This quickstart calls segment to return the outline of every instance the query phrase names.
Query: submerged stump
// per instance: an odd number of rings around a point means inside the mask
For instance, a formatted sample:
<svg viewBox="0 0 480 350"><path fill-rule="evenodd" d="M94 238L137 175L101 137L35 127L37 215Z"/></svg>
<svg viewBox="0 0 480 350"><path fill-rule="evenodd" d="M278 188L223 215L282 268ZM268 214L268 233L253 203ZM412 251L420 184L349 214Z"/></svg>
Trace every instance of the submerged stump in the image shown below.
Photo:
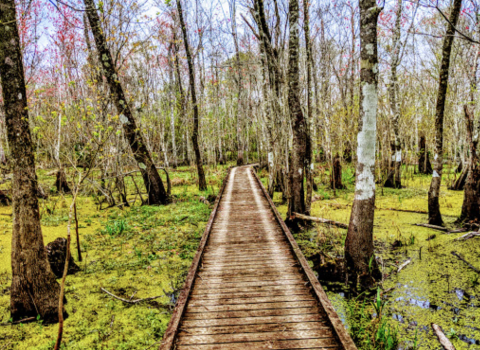
<svg viewBox="0 0 480 350"><path fill-rule="evenodd" d="M45 248L47 253L47 257L53 272L57 278L61 278L63 275L64 269L67 250L67 239L63 238L58 238L54 241L49 243ZM80 270L79 266L75 264L75 263L72 257L70 257L67 275L74 274Z"/></svg>

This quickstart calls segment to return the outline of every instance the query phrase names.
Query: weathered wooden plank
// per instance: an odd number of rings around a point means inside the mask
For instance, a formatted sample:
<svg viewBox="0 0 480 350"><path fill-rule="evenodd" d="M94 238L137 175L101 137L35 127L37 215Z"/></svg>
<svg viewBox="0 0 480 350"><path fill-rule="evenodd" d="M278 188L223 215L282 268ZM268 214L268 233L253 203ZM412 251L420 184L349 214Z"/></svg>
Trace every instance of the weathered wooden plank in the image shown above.
<svg viewBox="0 0 480 350"><path fill-rule="evenodd" d="M307 301L316 300L313 296L309 294L307 295L302 293L298 295L282 295L274 296L270 295L261 297L239 298L208 299L198 298L199 299L193 298L189 301L189 306L214 305L229 305L249 303L263 303L292 301Z"/></svg>
<svg viewBox="0 0 480 350"><path fill-rule="evenodd" d="M304 282L293 281L295 282L280 284L282 285L262 285L238 286L233 286L221 288L194 288L192 293L198 296L204 294L223 294L236 293L255 292L268 291L281 290L279 291L288 290L304 290L307 294L310 290L306 287Z"/></svg>
<svg viewBox="0 0 480 350"><path fill-rule="evenodd" d="M296 273L294 272L300 273L300 268L292 267L286 267L284 268L275 269L271 268L263 270L259 270L254 268L248 268L234 272L230 271L225 271L205 270L198 273L204 278L209 276L214 277L221 277L237 275L239 276L244 275L259 275L257 276L266 275L278 274L279 275L285 273Z"/></svg>
<svg viewBox="0 0 480 350"><path fill-rule="evenodd" d="M232 283L237 282L260 281L262 280L267 281L274 280L293 279L299 277L299 274L293 273L294 274L290 273L286 274L279 275L277 274L269 276L247 276L215 277L210 277L204 279L200 278L196 281L199 283L202 282L215 284L218 283Z"/></svg>
<svg viewBox="0 0 480 350"><path fill-rule="evenodd" d="M208 266L201 266L199 273L205 272L218 271L230 271L234 273L238 271L249 270L253 269L260 270L282 270L291 267L300 266L298 262L293 261L287 262L284 261L276 263L268 264L246 265L241 265L243 264L237 265L229 266L225 268L224 266L214 266L216 265Z"/></svg>
<svg viewBox="0 0 480 350"><path fill-rule="evenodd" d="M205 294L200 294L192 293L191 298L196 300L199 299L222 299L245 298L263 297L270 296L285 296L289 295L294 296L307 294L304 289L295 288L297 289L282 290L272 291L256 291L240 293L227 293Z"/></svg>
<svg viewBox="0 0 480 350"><path fill-rule="evenodd" d="M333 338L333 332L329 329L315 329L313 330L290 330L269 332L247 333L218 334L212 335L179 335L177 344L182 345L209 344L247 342L255 342L275 339L275 341L305 339L310 339Z"/></svg>
<svg viewBox="0 0 480 350"><path fill-rule="evenodd" d="M271 256L267 257L263 256L253 257L246 258L242 260L235 260L229 259L225 261L217 261L216 259L212 259L208 260L204 259L202 260L201 264L205 266L211 265L218 266L228 266L242 264L254 265L259 264L266 264L278 261L291 261L293 255L287 256L289 255L283 255L279 256Z"/></svg>
<svg viewBox="0 0 480 350"><path fill-rule="evenodd" d="M210 312L206 311L201 313L192 313L187 310L184 314L184 320L204 320L217 319L249 317L256 317L279 316L293 315L312 314L318 314L319 311L317 307L306 307L300 308L271 309L263 310L231 311L219 312Z"/></svg>
<svg viewBox="0 0 480 350"><path fill-rule="evenodd" d="M291 252L290 249L284 248L267 247L264 249L260 249L245 250L239 249L234 252L228 252L220 250L213 252L211 251L204 254L206 259L213 257L226 256L226 254L231 254L230 258L243 257L252 257L252 254L268 254L272 256L277 256L277 254L287 253Z"/></svg>
<svg viewBox="0 0 480 350"><path fill-rule="evenodd" d="M179 329L179 335L197 335L220 334L247 333L272 332L279 331L304 330L321 329L330 329L330 327L326 320L320 321L289 323L258 324L248 325L217 326L213 327L205 327L183 328Z"/></svg>
<svg viewBox="0 0 480 350"><path fill-rule="evenodd" d="M191 313L216 312L227 311L238 311L255 310L278 309L306 307L316 307L317 303L314 301L286 301L282 302L262 303L249 303L229 305L204 305L194 306L188 305L186 312Z"/></svg>
<svg viewBox="0 0 480 350"><path fill-rule="evenodd" d="M303 279L302 276L296 276L293 278L280 280L276 279L268 280L263 280L265 279L254 281L236 281L234 280L227 283L210 283L209 280L203 281L200 283L196 283L194 289L207 289L214 288L221 289L235 287L260 286L283 285L291 284L296 283L309 283Z"/></svg>
<svg viewBox="0 0 480 350"><path fill-rule="evenodd" d="M319 339L286 340L268 340L264 341L243 343L213 344L187 345L179 345L175 348L178 350L223 350L227 349L231 350L244 349L255 350L268 349L272 350L295 349L300 349L323 348L327 349L332 347L337 349L338 345L336 338L321 338Z"/></svg>
<svg viewBox="0 0 480 350"><path fill-rule="evenodd" d="M301 314L299 315L285 315L279 316L257 317L233 318L216 319L202 320L188 320L186 319L182 320L182 328L202 327L219 326L235 325L272 324L282 323L299 322L304 322L321 321L326 319L319 314Z"/></svg>
<svg viewBox="0 0 480 350"><path fill-rule="evenodd" d="M302 283L302 284L293 285L277 286L264 286L254 287L234 288L230 288L222 290L211 289L207 290L193 290L191 294L198 298L202 297L209 298L215 297L219 298L226 297L230 297L234 295L254 295L261 294L265 295L279 293L288 294L293 292L296 294L303 293L307 294L310 293L310 289Z"/></svg>
<svg viewBox="0 0 480 350"><path fill-rule="evenodd" d="M244 262L255 261L254 257L258 257L267 260L274 260L278 257L279 261L284 258L293 259L293 255L288 252L284 252L279 255L267 253L260 254L244 255L240 257L233 257L227 258L223 257L223 260L216 257L205 257L202 262L208 264L214 264L215 262L222 263L230 262L233 263L240 263Z"/></svg>

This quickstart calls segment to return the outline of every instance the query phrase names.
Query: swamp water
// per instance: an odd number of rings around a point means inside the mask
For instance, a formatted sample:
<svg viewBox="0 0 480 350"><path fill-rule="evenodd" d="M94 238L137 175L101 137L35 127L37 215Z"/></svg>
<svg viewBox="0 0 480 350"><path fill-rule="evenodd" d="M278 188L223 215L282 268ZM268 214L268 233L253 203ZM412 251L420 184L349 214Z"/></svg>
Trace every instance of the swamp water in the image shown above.
<svg viewBox="0 0 480 350"><path fill-rule="evenodd" d="M416 223L427 223L427 214L385 210L391 208L426 212L429 177L417 177L403 184L407 187L401 190L377 189L374 229L375 251L384 274L383 290L388 292L382 295L383 314L391 330L396 331L399 342L394 348L403 349L443 349L431 328L431 322L440 325L457 349L480 349L480 276L450 252L457 252L476 268L480 270L480 237L463 241L457 241L464 233L445 234L439 231L412 225ZM376 295L352 295L343 289L343 284L325 281L318 277L337 312L351 333L352 328L358 329L358 313L362 313L369 321L375 318L375 311L372 305ZM318 226L296 238L307 258L320 249L329 256L333 258L342 254L346 230ZM313 203L311 215L348 223L353 199L353 191L337 191L337 197L333 199L324 198ZM460 213L464 192L450 191L444 185L441 192L440 205L445 223L451 227ZM397 274L397 268L409 258L410 263ZM374 349L374 345L362 346L356 338L359 348ZM282 215L286 215L286 205L279 205Z"/></svg>

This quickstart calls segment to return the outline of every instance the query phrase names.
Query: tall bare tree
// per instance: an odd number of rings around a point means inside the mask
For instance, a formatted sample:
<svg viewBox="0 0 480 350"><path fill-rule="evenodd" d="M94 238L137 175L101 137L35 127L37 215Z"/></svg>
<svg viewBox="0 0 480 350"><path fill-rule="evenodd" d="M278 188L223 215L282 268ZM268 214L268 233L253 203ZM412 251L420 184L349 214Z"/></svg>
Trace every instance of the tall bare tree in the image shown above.
<svg viewBox="0 0 480 350"><path fill-rule="evenodd" d="M143 178L148 195L148 204L152 205L157 204L167 204L169 199L161 178L158 172L138 126L133 115L122 86L110 51L107 46L105 36L102 30L99 17L95 5L94 0L84 0L87 15L89 22L95 41L100 61L113 98L114 103L124 130L126 139L127 139Z"/></svg>
<svg viewBox="0 0 480 350"><path fill-rule="evenodd" d="M11 154L10 159L13 172L12 192L13 206L12 253L11 257L12 271L11 299L10 308L13 321L39 316L47 323L58 322L58 303L60 288L48 262L41 229L39 208L37 196L38 183L35 168L35 160L30 129L22 54L20 46L20 39L17 25L15 0L0 0L0 73L8 139Z"/></svg>
<svg viewBox="0 0 480 350"><path fill-rule="evenodd" d="M375 151L378 96L377 94L378 74L377 35L377 19L382 9L376 5L376 0L362 0L360 4L360 31L361 49L360 56L361 60L360 83L360 114L357 152L356 181L355 194L345 246L345 258L349 275L362 277L363 281L369 284L374 270L369 268L375 265L373 239L373 227L375 203Z"/></svg>
<svg viewBox="0 0 480 350"><path fill-rule="evenodd" d="M193 58L190 51L187 29L185 25L181 3L181 0L177 0L177 6L178 16L183 36L185 49L187 58L187 64L188 64L190 92L193 106L193 125L192 142L194 149L199 180L199 189L202 191L207 189L207 185L203 168L203 163L198 142L199 128L199 110L197 102L195 87L195 74Z"/></svg>
<svg viewBox="0 0 480 350"><path fill-rule="evenodd" d="M438 225L442 225L443 221L440 211L439 196L440 192L441 180L443 169L443 146L444 116L448 83L451 54L455 33L455 27L458 21L462 3L462 0L454 0L444 39L442 51L442 59L440 68L436 106L435 115L435 150L433 176L428 194L428 212L429 224Z"/></svg>
<svg viewBox="0 0 480 350"><path fill-rule="evenodd" d="M309 0L303 0L304 27L306 58L306 69L307 95L306 118L307 122L306 143L305 170L306 184L307 188L306 193L306 206L305 213L310 214L312 200L314 176L313 175L313 144L312 140L313 122L312 103L313 105L312 96L312 75L313 61L310 34Z"/></svg>
<svg viewBox="0 0 480 350"><path fill-rule="evenodd" d="M300 101L299 74L299 5L298 0L289 0L289 25L290 29L289 38L289 55L288 78L288 102L293 132L293 140L289 176L289 185L290 195L288 209L289 217L294 212L304 214L305 210L304 179L304 174L306 150L306 140L307 136L306 123L301 107Z"/></svg>

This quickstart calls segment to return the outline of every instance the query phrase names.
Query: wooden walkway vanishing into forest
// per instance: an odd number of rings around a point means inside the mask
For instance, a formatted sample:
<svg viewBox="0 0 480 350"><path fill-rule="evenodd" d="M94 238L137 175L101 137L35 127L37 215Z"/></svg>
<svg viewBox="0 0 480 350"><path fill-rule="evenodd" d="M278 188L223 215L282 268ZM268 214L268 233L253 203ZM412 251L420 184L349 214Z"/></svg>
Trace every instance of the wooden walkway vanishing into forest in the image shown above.
<svg viewBox="0 0 480 350"><path fill-rule="evenodd" d="M275 349L341 349L352 350L356 348L311 269L254 171L249 165L230 169L219 194L196 255L161 345L160 350Z"/></svg>

